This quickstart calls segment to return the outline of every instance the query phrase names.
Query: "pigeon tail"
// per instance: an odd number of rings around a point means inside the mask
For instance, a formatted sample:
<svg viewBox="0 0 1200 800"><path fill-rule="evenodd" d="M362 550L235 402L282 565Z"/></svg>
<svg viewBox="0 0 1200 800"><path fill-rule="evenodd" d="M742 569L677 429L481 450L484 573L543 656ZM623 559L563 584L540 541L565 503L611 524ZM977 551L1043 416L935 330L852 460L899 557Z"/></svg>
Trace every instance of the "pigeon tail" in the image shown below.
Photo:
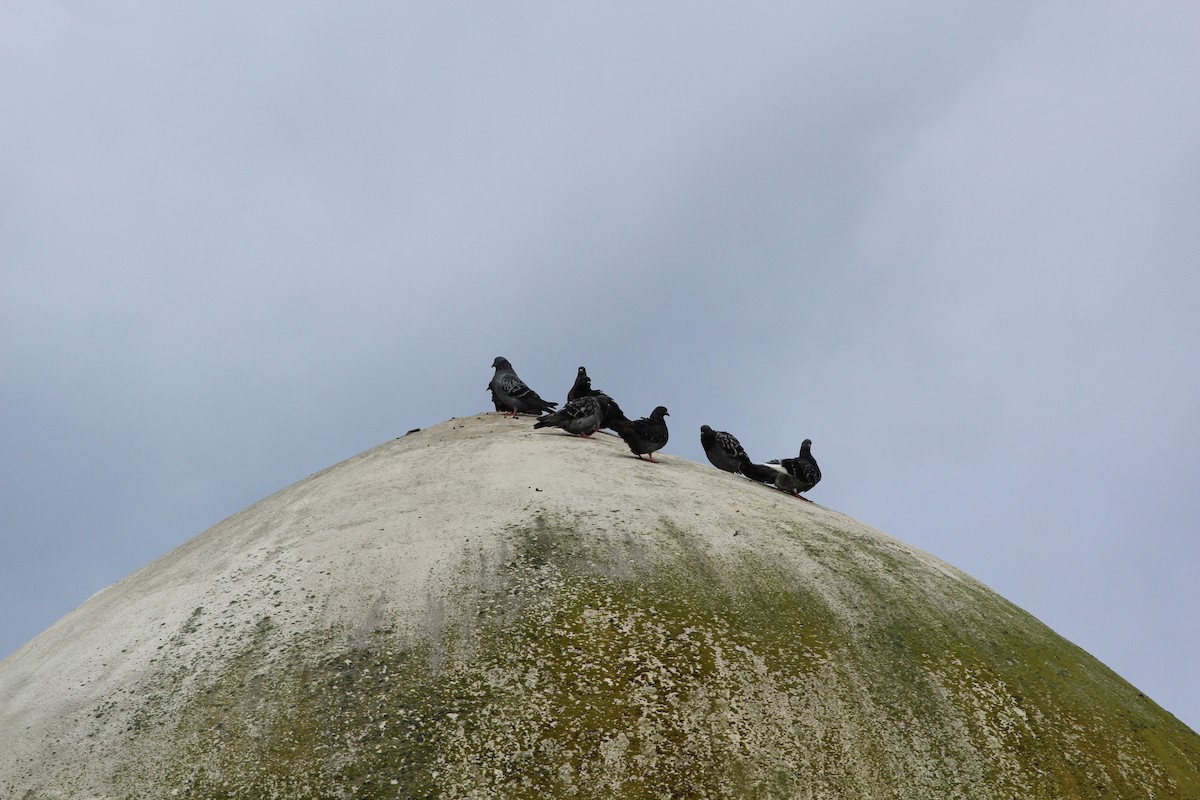
<svg viewBox="0 0 1200 800"><path fill-rule="evenodd" d="M775 485L778 476L782 474L780 471L766 465L753 463L747 458L741 465L740 473L749 479L768 484Z"/></svg>

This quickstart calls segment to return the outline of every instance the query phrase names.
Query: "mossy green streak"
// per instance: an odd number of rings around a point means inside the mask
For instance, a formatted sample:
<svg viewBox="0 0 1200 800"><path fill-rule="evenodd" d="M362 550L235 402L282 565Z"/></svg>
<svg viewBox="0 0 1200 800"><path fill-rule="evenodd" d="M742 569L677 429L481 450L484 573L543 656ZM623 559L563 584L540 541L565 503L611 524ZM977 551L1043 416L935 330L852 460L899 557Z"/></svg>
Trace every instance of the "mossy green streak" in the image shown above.
<svg viewBox="0 0 1200 800"><path fill-rule="evenodd" d="M1195 755L1161 751L1157 734L1172 721L1096 662L996 596L983 592L955 627L932 612L923 595L947 590L896 553L851 542L791 535L822 569L844 575L858 622L850 624L781 562L746 552L735 558L708 558L678 547L666 558L656 540L683 536L669 524L618 549L594 547L582 522L538 516L508 533L509 550L465 560L443 625L414 635L381 629L355 647L346 632L329 631L329 641L273 641L267 621L225 672L206 679L178 720L167 784L194 798L457 797L701 798L724 797L1172 797L1195 776ZM856 578L850 565L863 558L888 560L887 574L908 591Z"/></svg>

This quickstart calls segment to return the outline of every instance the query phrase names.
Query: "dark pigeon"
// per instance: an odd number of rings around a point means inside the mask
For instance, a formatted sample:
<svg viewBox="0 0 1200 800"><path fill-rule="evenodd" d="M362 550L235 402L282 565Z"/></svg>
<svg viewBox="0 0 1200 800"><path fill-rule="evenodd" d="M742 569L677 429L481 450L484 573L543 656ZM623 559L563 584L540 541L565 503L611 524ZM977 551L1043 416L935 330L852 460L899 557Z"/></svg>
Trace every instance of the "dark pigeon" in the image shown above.
<svg viewBox="0 0 1200 800"><path fill-rule="evenodd" d="M606 398L607 403L604 408L604 417L601 422L600 428L608 428L616 431L616 426L629 421L615 400L602 391L594 388L584 366L579 366L574 384L568 392L567 399L568 403L579 398L589 396Z"/></svg>
<svg viewBox="0 0 1200 800"><path fill-rule="evenodd" d="M569 402L583 396L590 396L596 393L592 388L590 379L584 366L579 366L575 381L567 395L567 401Z"/></svg>
<svg viewBox="0 0 1200 800"><path fill-rule="evenodd" d="M561 411L554 412L538 420L534 425L535 429L552 426L583 437L589 437L599 429L603 423L610 400L604 395L593 396L587 395L567 402Z"/></svg>
<svg viewBox="0 0 1200 800"><path fill-rule="evenodd" d="M664 406L658 406L651 412L650 416L631 421L624 419L609 418L610 426L623 439L633 453L640 459L644 453L652 463L657 463L651 455L664 447L668 440L668 430L664 417L670 414Z"/></svg>
<svg viewBox="0 0 1200 800"><path fill-rule="evenodd" d="M537 414L554 409L558 404L545 401L519 378L506 358L497 356L492 365L496 372L487 387L493 392L493 399L496 404L515 417L521 412Z"/></svg>
<svg viewBox="0 0 1200 800"><path fill-rule="evenodd" d="M744 466L752 463L740 443L733 435L723 431L714 431L709 425L702 425L700 431L701 444L710 462L719 469L737 474L742 472Z"/></svg>
<svg viewBox="0 0 1200 800"><path fill-rule="evenodd" d="M597 391L592 396L602 400L604 413L600 427L616 431L617 426L630 424L630 421L615 400L605 393Z"/></svg>
<svg viewBox="0 0 1200 800"><path fill-rule="evenodd" d="M821 472L811 452L812 441L806 438L802 443L800 451L797 457L783 459L779 462L785 473L791 477L792 481L785 481L789 486L786 488L776 483L777 488L788 491L799 498L800 493L812 489L821 479Z"/></svg>

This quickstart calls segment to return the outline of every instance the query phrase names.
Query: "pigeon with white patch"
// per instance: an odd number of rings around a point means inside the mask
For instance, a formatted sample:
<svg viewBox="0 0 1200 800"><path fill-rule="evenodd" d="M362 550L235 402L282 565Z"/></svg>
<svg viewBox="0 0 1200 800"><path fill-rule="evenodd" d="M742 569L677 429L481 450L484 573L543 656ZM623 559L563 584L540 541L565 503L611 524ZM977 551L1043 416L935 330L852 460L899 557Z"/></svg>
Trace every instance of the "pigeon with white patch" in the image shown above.
<svg viewBox="0 0 1200 800"><path fill-rule="evenodd" d="M777 488L789 491L797 497L803 492L810 490L820 481L822 476L820 469L811 453L812 440L806 438L802 443L798 457L782 459L779 464L793 480L784 482L789 485L786 489L776 483Z"/></svg>
<svg viewBox="0 0 1200 800"><path fill-rule="evenodd" d="M652 463L658 463L653 458L653 453L663 448L668 440L668 430L664 417L670 414L664 406L658 406L651 412L650 416L631 421L624 419L609 419L610 426L622 439L639 459L645 454Z"/></svg>
<svg viewBox="0 0 1200 800"><path fill-rule="evenodd" d="M554 409L558 404L545 401L518 377L509 361L503 357L496 357L492 365L495 370L495 374L487 387L492 391L494 402L510 411L509 416L515 417L521 412L537 414Z"/></svg>

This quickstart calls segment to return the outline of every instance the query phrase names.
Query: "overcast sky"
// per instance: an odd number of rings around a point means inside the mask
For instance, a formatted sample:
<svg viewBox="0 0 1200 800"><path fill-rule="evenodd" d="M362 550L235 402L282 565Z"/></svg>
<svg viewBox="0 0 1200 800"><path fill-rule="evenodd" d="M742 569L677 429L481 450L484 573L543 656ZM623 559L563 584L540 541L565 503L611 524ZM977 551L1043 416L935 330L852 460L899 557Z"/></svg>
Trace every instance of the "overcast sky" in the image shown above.
<svg viewBox="0 0 1200 800"><path fill-rule="evenodd" d="M792 456L807 436L826 478L809 496L953 563L1091 652L1194 729L1200 729L1200 322L1200 6L1192 2L486 4L10 3L0 13L0 658L98 591L271 492L411 429L486 410L492 358L503 354L538 392L561 401L580 364L633 415L671 408L669 454L700 461L699 425L733 432L756 460Z"/></svg>

